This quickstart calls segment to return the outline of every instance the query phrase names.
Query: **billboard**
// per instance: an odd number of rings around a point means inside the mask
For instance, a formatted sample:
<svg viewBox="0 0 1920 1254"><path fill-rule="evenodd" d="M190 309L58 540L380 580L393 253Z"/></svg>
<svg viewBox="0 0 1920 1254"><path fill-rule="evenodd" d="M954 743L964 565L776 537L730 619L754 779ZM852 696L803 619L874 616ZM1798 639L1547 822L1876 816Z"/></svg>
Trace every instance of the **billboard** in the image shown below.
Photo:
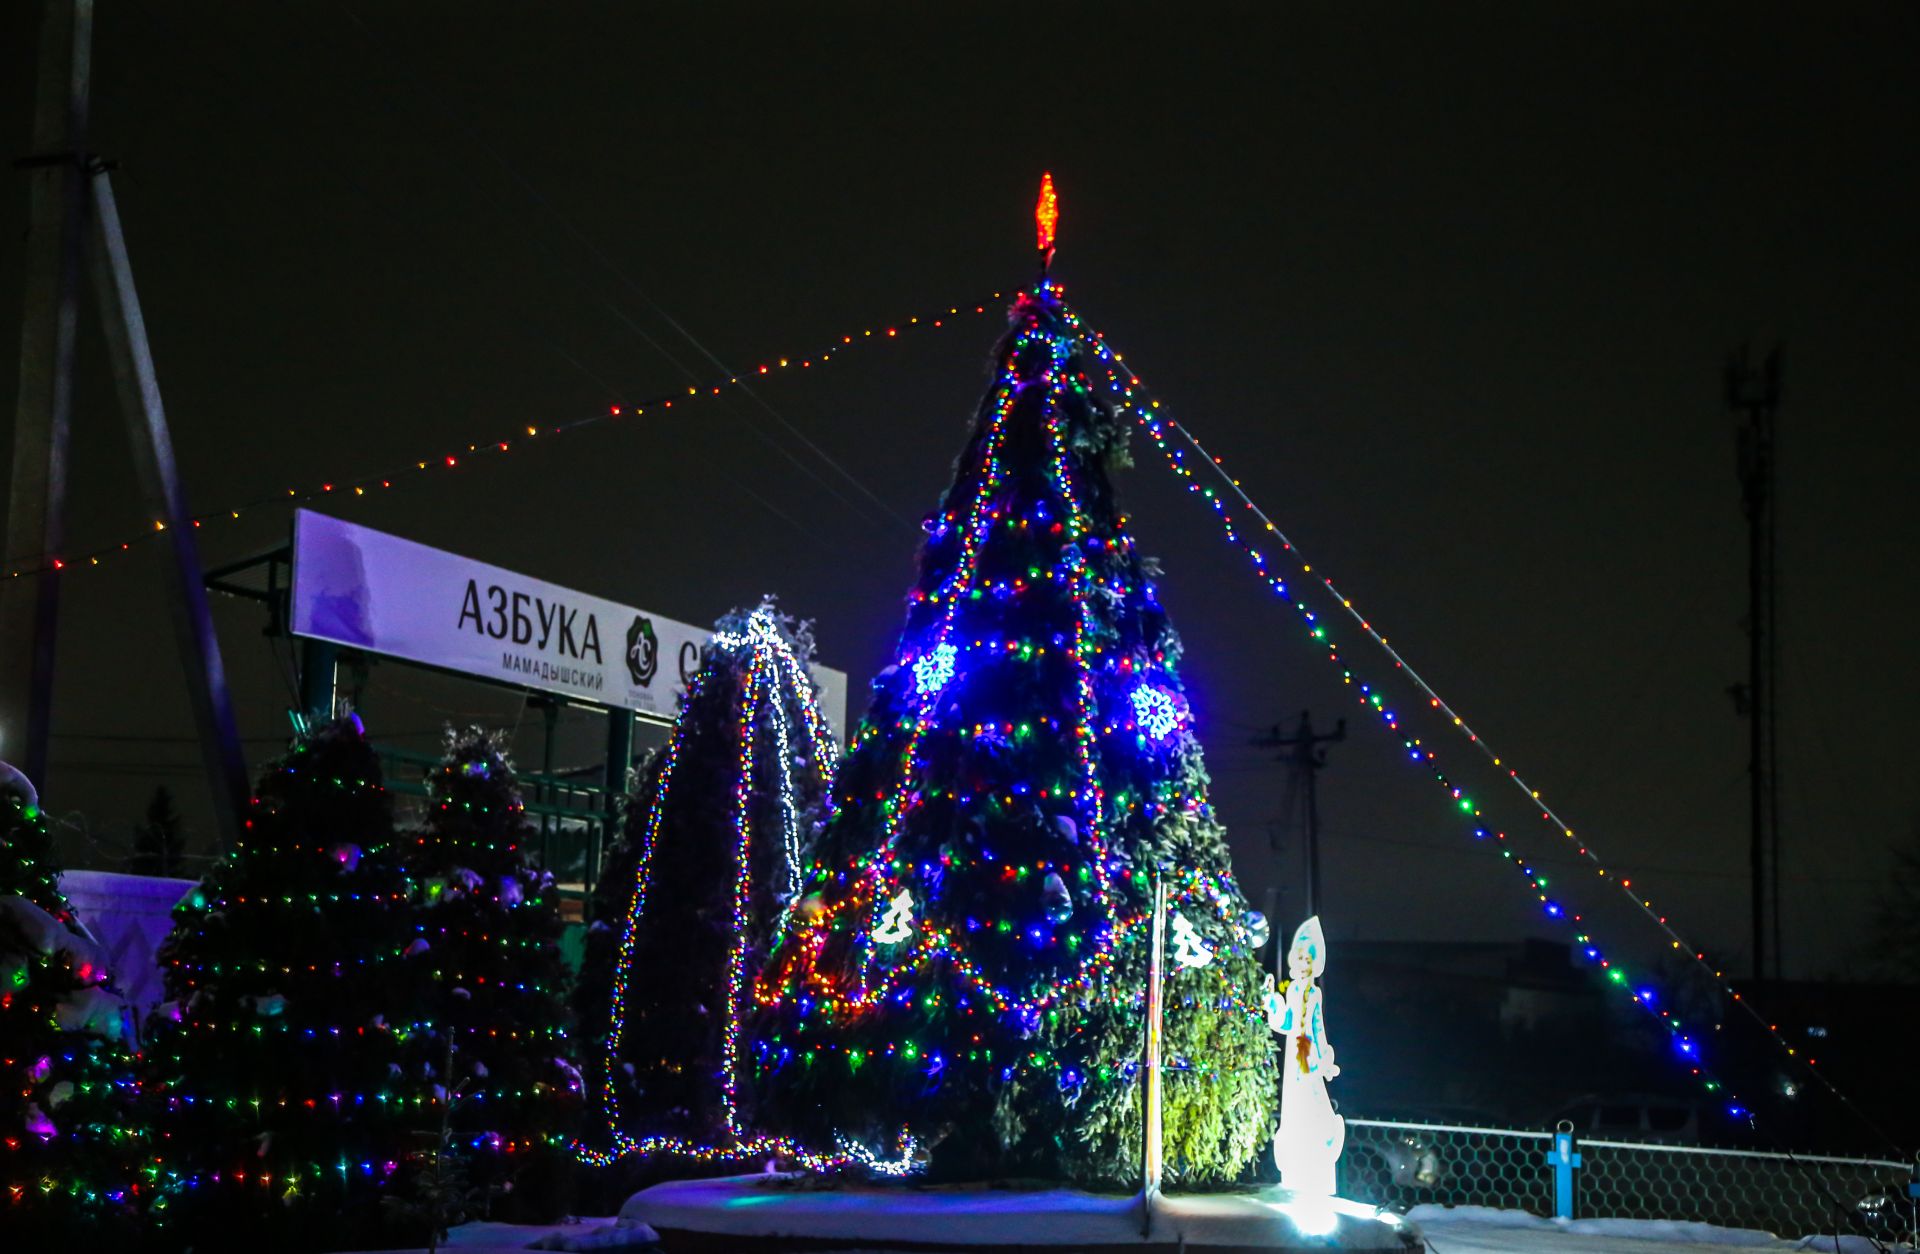
<svg viewBox="0 0 1920 1254"><path fill-rule="evenodd" d="M294 519L292 633L610 708L628 709L655 721L670 721L678 711L678 696L697 669L707 630L307 510L297 510ZM847 682L845 673L816 665L810 669L820 688L820 709L837 737L844 737Z"/></svg>

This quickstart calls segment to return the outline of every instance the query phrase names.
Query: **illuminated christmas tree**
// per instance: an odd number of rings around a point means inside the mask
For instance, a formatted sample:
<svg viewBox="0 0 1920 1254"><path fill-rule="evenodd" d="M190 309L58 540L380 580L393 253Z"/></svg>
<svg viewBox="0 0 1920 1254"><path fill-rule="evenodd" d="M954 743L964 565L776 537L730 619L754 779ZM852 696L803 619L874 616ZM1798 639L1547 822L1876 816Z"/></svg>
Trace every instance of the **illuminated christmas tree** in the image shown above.
<svg viewBox="0 0 1920 1254"><path fill-rule="evenodd" d="M615 1155L637 1150L710 1156L756 1145L738 1081L746 1070L739 1030L750 1007L750 983L796 898L811 823L825 792L836 749L816 707L809 634L767 605L723 617L704 650L667 748L654 765L634 816L627 888L612 934L620 939L610 956L609 1018L600 1094Z"/></svg>
<svg viewBox="0 0 1920 1254"><path fill-rule="evenodd" d="M412 1131L437 1122L438 1114L423 1078L403 1070L415 1024L406 1018L418 979L407 884L395 854L389 797L376 758L355 719L326 726L262 772L240 842L175 914L175 929L159 951L169 999L152 1020L146 1054L168 1190L155 1215L194 1242L266 1239L277 1248L350 1248L379 1242L381 1194L416 1141Z"/></svg>
<svg viewBox="0 0 1920 1254"><path fill-rule="evenodd" d="M590 1107L604 1107L607 1078L605 1048L610 1029L613 982L623 935L623 924L632 900L647 820L665 760L663 751L650 751L638 765L616 837L607 842L590 906L591 916L584 939L580 967L573 986L574 1037ZM633 1072L622 1063L612 1074L618 1090L613 1100L630 1109L633 1095ZM598 1124L587 1129L588 1139L598 1142L603 1134Z"/></svg>
<svg viewBox="0 0 1920 1254"><path fill-rule="evenodd" d="M409 835L402 848L416 896L415 938L431 947L414 960L428 981L420 1016L433 1025L415 1040L416 1067L431 1074L430 1089L457 1095L450 1130L472 1188L496 1194L492 1217L549 1220L564 1212L570 1194L571 1146L584 1096L568 1032L567 973L557 944L563 927L551 875L530 864L527 843L532 834L513 771L496 738L477 728L449 734L446 755L427 777L426 827ZM452 1074L444 1074L450 1033Z"/></svg>
<svg viewBox="0 0 1920 1254"><path fill-rule="evenodd" d="M0 1230L23 1247L57 1239L107 1245L135 1234L137 1206L150 1191L139 1161L146 1142L129 1048L127 1010L109 986L98 947L82 932L57 884L47 823L28 785L9 767L0 766L9 777L0 793Z"/></svg>
<svg viewBox="0 0 1920 1254"><path fill-rule="evenodd" d="M889 1146L902 1127L932 1147L931 1171L941 1178L1027 1175L1116 1184L1137 1184L1141 1151L1142 1055L1153 879L1163 876L1189 961L1168 964L1164 1149L1170 1178L1211 1182L1239 1176L1268 1141L1275 1089L1256 948L1266 927L1235 885L1180 678L1178 641L1114 498L1109 471L1125 463L1125 430L1082 366L1091 353L1046 266L1053 248L1051 181L1042 188L1040 280L1018 297L967 447L927 533L896 659L876 680L871 706L835 782L831 816L792 927L757 982L753 1050L763 1121L821 1146L845 1138Z"/></svg>

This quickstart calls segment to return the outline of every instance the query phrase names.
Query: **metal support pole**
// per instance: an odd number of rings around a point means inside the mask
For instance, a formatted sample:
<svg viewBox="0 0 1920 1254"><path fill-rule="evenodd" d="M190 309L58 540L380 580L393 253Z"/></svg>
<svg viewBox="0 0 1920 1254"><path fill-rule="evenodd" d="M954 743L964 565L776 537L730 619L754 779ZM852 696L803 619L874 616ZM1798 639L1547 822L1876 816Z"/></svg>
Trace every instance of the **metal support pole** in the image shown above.
<svg viewBox="0 0 1920 1254"><path fill-rule="evenodd" d="M101 311L104 335L133 448L135 466L156 525L164 530L170 559L165 565L170 586L170 615L184 666L223 849L237 844L249 789L247 774L184 491L173 452L157 379L110 181L103 169L92 175L95 238L88 255Z"/></svg>
<svg viewBox="0 0 1920 1254"><path fill-rule="evenodd" d="M554 763L555 743L560 704L556 698L548 697L539 700L544 722L541 796L546 803L541 818L541 865L550 871L554 869L552 844L553 834L558 825L551 812L559 800L554 778Z"/></svg>
<svg viewBox="0 0 1920 1254"><path fill-rule="evenodd" d="M615 838L615 829L624 817L629 773L632 761L635 721L633 711L626 709L609 709L608 714L608 732L604 782L606 793L606 817L601 838L588 852L585 882L585 898L590 907L602 853Z"/></svg>
<svg viewBox="0 0 1920 1254"><path fill-rule="evenodd" d="M1278 726L1251 741L1254 745L1288 750L1281 759L1289 768L1285 805L1290 815L1299 813L1304 831L1307 860L1307 894L1305 918L1325 914L1322 895L1317 796L1317 774L1327 763L1327 746L1343 741L1345 737L1345 719L1338 720L1333 733L1315 734L1309 713L1303 710L1295 735L1282 737ZM1277 832L1273 841L1275 852L1280 851Z"/></svg>
<svg viewBox="0 0 1920 1254"><path fill-rule="evenodd" d="M42 573L4 580L0 595L0 753L20 767L38 789L46 789L60 581L59 572L46 566L62 552L87 187L80 154L85 144L89 98L92 0L50 0L43 14L32 155L20 164L29 170L29 204L19 376L4 553L7 569L34 568Z"/></svg>
<svg viewBox="0 0 1920 1254"><path fill-rule="evenodd" d="M1749 604L1748 611L1749 675L1744 689L1736 694L1749 720L1750 875L1752 882L1752 941L1755 980L1773 977L1780 978L1781 945L1778 888L1780 835L1777 766L1777 675L1775 519L1775 460L1776 422L1781 392L1781 349L1776 345L1758 368L1751 366L1744 350L1728 363L1726 378L1727 404L1747 420L1739 432L1739 467L1744 511L1749 529Z"/></svg>
<svg viewBox="0 0 1920 1254"><path fill-rule="evenodd" d="M300 640L299 689L301 712L310 723L324 722L332 717L336 707L337 675L339 648L334 642L303 636Z"/></svg>
<svg viewBox="0 0 1920 1254"><path fill-rule="evenodd" d="M1157 871L1154 881L1146 1015L1142 1214L1142 1237L1149 1235L1154 1195L1160 1191L1163 1173L1162 1152L1163 1122L1161 1072L1162 1050L1164 945L1166 926L1166 885Z"/></svg>
<svg viewBox="0 0 1920 1254"><path fill-rule="evenodd" d="M1570 1122L1562 1120L1554 1136L1554 1148L1544 1156L1546 1164L1554 1169L1554 1189L1556 1217L1565 1220L1574 1219L1575 1203L1575 1173L1582 1165L1584 1157L1575 1150L1575 1139Z"/></svg>

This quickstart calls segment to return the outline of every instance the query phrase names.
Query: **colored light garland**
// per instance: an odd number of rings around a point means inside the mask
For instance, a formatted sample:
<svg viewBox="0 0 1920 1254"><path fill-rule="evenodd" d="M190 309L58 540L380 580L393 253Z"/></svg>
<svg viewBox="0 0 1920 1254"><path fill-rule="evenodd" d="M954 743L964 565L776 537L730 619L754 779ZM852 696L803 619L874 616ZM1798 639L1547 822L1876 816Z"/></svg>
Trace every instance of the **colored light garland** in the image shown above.
<svg viewBox="0 0 1920 1254"><path fill-rule="evenodd" d="M307 487L297 486L192 516L189 521L196 531L214 524L235 522L261 508L376 495L417 480L422 473L455 471L478 459L502 456L537 439L543 441L626 418L712 401L741 391L760 379L806 373L825 366L857 346L898 340L907 332L943 329L966 315L984 316L1003 296L996 291L983 301L948 306L944 312L911 316L904 321L844 334L816 354L769 357L742 375L728 375L623 404L611 405L580 417L550 425L526 423L507 436L467 442L451 451L400 463L380 472L338 476ZM71 554L41 555L5 569L4 578L14 579L91 570L166 532L166 522L157 519L137 533L118 542Z"/></svg>
<svg viewBox="0 0 1920 1254"><path fill-rule="evenodd" d="M1188 428L1171 416L1103 335L1075 322L1092 353L1108 365L1109 386L1161 450L1171 471L1214 510L1229 541L1244 549L1261 580L1301 615L1313 640L1325 647L1328 661L1341 666L1340 655L1316 615L1290 595L1284 578L1272 569L1264 553L1234 523L1222 496L1198 483L1180 451L1168 442L1169 430L1183 438L1224 483L1261 530L1272 535L1298 562L1303 573L1313 574L1313 567ZM1727 980L1647 899L1634 892L1631 879L1611 874L1589 845L1576 839L1571 828L1513 768L1505 766L1508 777L1563 837L1577 844L1579 854L1630 897L1638 911L1655 922L1669 940L1669 946L1712 975L1723 991L1793 1059L1805 1064L1827 1089L1880 1135L1887 1136L1817 1069L1815 1059L1803 1057ZM1700 1046L1677 1017L1660 1005L1649 989L1634 989L1626 972L1603 955L1588 933L1576 934L1580 954L1607 972L1607 978L1668 1029L1677 1050L1708 1091L1726 1098L1729 1115L1751 1121L1752 1111L1700 1062ZM1503 758L1420 676L1330 578L1316 577L1362 629L1458 731L1497 767L1505 767ZM1508 849L1503 851L1534 887L1544 914L1576 924L1584 920L1547 894L1547 878ZM1362 705L1377 714L1390 730L1400 731L1400 720L1379 691L1342 666L1342 682L1359 685ZM1464 813L1478 820L1481 810L1437 768L1432 774ZM1412 760L1430 766L1438 757L1418 739L1401 736ZM1475 838L1506 841L1506 834L1475 825Z"/></svg>
<svg viewBox="0 0 1920 1254"><path fill-rule="evenodd" d="M786 1138L751 1135L741 1125L738 1108L741 1026L745 1009L746 957L751 888L752 802L756 790L755 745L762 716L774 734L777 754L775 775L785 882L790 891L781 918L783 926L799 883L797 809L792 783L788 702L799 708L807 762L820 785L829 782L837 746L815 702L813 682L784 636L771 609L763 607L750 614L743 631L717 633L711 643L712 659L693 677L645 817L635 882L616 962L601 1097L613 1148L605 1152L576 1142L575 1151L586 1162L601 1166L633 1154L675 1154L703 1161L725 1161L779 1154L818 1168L843 1164L847 1157L813 1154ZM722 1111L729 1144L710 1146L675 1137L636 1137L627 1131L615 1082L628 1014L629 978L637 952L639 926L646 909L652 857L692 713L706 690L724 671L725 660L745 653L748 668L734 725L737 766L730 800L735 838L731 933L726 970L726 1005L720 1074Z"/></svg>
<svg viewBox="0 0 1920 1254"><path fill-rule="evenodd" d="M921 640L899 660L911 686L891 725L868 721L855 735L856 750L880 738L901 744L882 788L861 794L835 793L837 808L872 807L880 813L878 847L856 855L844 868L816 864L815 882L842 886L839 898L798 923L754 987L755 1000L763 1009L786 1003L832 1022L908 996L907 979L929 963L942 962L958 986L961 1006L971 996L1027 1033L1043 1019L1057 1019L1063 998L1086 989L1137 1004L1137 990L1111 985L1118 947L1136 934L1140 916L1116 903L1111 878L1119 867L1107 847L1110 797L1097 765L1097 736L1107 732L1165 745L1182 738L1187 720L1176 680L1159 655L1141 659L1100 646L1093 606L1104 597L1119 602L1134 591L1125 577L1095 574L1089 553L1130 553L1132 542L1120 521L1112 539L1096 535L1072 467L1063 401L1069 393L1092 393L1084 374L1069 367L1075 339L1044 324L1043 310L1061 307L1059 287L1044 277L1016 308L1015 323L963 472L942 513L928 520L929 547L957 543L957 552L928 574L934 585L910 593L909 613L931 612L931 620L908 629ZM902 882L910 874L933 886L953 862L903 864L897 846L909 816L929 799L921 744L951 692L975 666L1020 662L1042 664L1062 654L1073 668L1071 730L1051 718L944 728L961 742L1018 743L1043 724L1072 747L1075 780L1049 789L1014 781L1003 801L1011 807L1022 793L1071 803L1077 841L1090 854L1081 865L1004 866L1006 877L1046 876L1053 896L1065 896L1066 881L1083 884L1102 918L1063 937L1071 965L1057 978L1004 984L972 956L968 930L1008 931L1009 922L947 926L924 916L911 930L903 904L923 895ZM962 609L985 600L1004 601L1051 588L1073 598L1072 634L1047 641L970 635L957 616ZM1008 425L1016 403L1033 389L1045 389L1043 458L1051 491L1024 516L1006 502ZM1227 874L1211 878L1180 873L1173 896L1215 918L1222 949L1243 955L1255 946L1249 913ZM984 544L999 529L1050 532L1061 545L1058 559L988 578L979 568ZM876 1057L923 1058L909 1039L862 1049L822 1040L802 1052L841 1053L852 1070ZM820 962L829 938L850 919L860 920L849 939L857 958L846 984L823 974ZM983 1047L963 1054L1005 1069L1047 1061L1041 1050L1022 1050L1010 1063ZM1206 809L1204 795L1149 798L1155 811ZM1219 1004L1264 1025L1264 1012L1228 987ZM776 1071L795 1055L793 1047L759 1042L763 1065ZM1103 1077L1130 1070L1130 1059L1098 1067ZM1145 899L1141 870L1133 870L1131 894ZM1149 581L1139 589L1145 606L1158 606ZM1030 943L1046 942L1047 928L1026 928ZM1061 1070L1062 1092L1085 1079ZM934 1077L946 1060L937 1052L927 1059ZM957 804L992 798L952 796Z"/></svg>

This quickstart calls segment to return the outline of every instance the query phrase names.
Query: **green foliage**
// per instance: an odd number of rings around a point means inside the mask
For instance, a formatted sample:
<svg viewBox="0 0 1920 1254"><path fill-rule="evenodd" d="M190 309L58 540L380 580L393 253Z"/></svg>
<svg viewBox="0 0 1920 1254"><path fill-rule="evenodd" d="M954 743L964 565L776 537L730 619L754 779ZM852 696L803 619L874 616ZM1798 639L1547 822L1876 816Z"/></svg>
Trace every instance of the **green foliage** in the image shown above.
<svg viewBox="0 0 1920 1254"><path fill-rule="evenodd" d="M414 1062L443 1100L460 1076L460 1098L448 1124L474 1188L504 1195L502 1218L545 1222L565 1213L570 1196L571 1144L584 1100L567 1021L568 976L557 945L562 927L552 876L530 863L528 841L533 835L510 763L495 736L476 728L448 733L445 756L426 778L429 797L424 828L407 834L402 850L415 889L415 938L429 947L413 961L425 981L419 1016L428 1025L413 1042Z"/></svg>
<svg viewBox="0 0 1920 1254"><path fill-rule="evenodd" d="M111 990L96 946L82 932L57 884L45 815L22 794L0 793L0 1228L18 1248L76 1240L87 1246L125 1245L137 1235L138 1206L151 1189L139 1163L147 1144L128 1045L126 1009Z"/></svg>
<svg viewBox="0 0 1920 1254"><path fill-rule="evenodd" d="M134 829L133 852L127 863L128 873L152 876L173 876L179 874L184 865L185 835L171 792L165 785L157 785L149 802L144 821Z"/></svg>
<svg viewBox="0 0 1920 1254"><path fill-rule="evenodd" d="M420 1077L406 1073L409 1039L422 1027L403 1011L415 1003L408 885L393 847L390 802L376 758L355 720L330 723L262 772L240 843L176 911L174 930L160 950L168 998L148 1029L148 1088L156 1107L167 1193L155 1205L154 1217L185 1240L262 1241L280 1249L348 1248L380 1243L378 1198L412 1145L411 1131L434 1104Z"/></svg>
<svg viewBox="0 0 1920 1254"><path fill-rule="evenodd" d="M415 1131L420 1147L408 1155L392 1188L380 1201L390 1227L400 1231L424 1231L429 1254L435 1254L451 1227L486 1214L487 1189L474 1186L469 1175L474 1151L456 1142L455 1113L470 1094L477 1077L457 1075L454 1034L442 1032L440 1072L451 1086L447 1098L436 1105L440 1117L434 1127Z"/></svg>

